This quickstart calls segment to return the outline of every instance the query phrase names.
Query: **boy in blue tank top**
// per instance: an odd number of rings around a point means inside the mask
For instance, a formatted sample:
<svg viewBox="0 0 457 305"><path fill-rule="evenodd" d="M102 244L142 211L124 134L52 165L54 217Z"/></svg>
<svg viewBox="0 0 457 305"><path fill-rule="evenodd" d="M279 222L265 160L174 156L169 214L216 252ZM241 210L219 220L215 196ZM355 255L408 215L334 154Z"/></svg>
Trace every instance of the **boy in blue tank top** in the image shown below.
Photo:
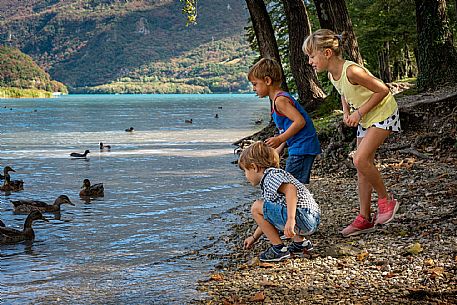
<svg viewBox="0 0 457 305"><path fill-rule="evenodd" d="M272 59L264 58L259 61L249 70L248 77L253 86L253 89L260 98L269 97L272 102L272 117L279 131L279 135L267 139L265 143L269 146L276 149L279 154L287 143L288 149L288 158L286 162L286 171L292 174L296 179L305 184L309 183L310 176L312 165L316 156L321 153L320 145L315 128L311 119L307 113L302 107L289 93L282 90L281 85L283 76L281 67L278 62Z"/></svg>

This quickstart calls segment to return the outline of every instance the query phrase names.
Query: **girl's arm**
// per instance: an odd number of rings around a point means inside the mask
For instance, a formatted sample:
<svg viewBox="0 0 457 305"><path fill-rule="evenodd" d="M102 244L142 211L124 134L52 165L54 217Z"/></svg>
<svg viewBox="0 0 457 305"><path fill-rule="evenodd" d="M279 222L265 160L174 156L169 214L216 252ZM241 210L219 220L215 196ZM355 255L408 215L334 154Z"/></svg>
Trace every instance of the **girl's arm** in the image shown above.
<svg viewBox="0 0 457 305"><path fill-rule="evenodd" d="M276 110L282 114L288 117L293 122L291 126L283 133L275 137L270 138L265 141L267 145L271 147L276 148L282 143L284 143L288 139L297 133L305 126L306 122L304 118L301 114L290 102L288 98L281 96L275 100Z"/></svg>
<svg viewBox="0 0 457 305"><path fill-rule="evenodd" d="M388 87L384 83L378 79L368 74L365 70L360 67L354 65L350 65L347 70L347 76L349 81L353 84L362 86L368 89L373 92L373 93L369 100L358 109L351 114L348 119L348 123L352 126L357 126L362 117L382 101L388 94L390 92Z"/></svg>
<svg viewBox="0 0 457 305"><path fill-rule="evenodd" d="M297 201L298 200L297 195L297 188L293 184L289 183L283 183L278 190L280 192L284 194L286 198L287 210L287 219L286 224L284 229L284 233L286 237L291 238L295 235L295 230L294 232L296 222L295 219L296 215Z"/></svg>
<svg viewBox="0 0 457 305"><path fill-rule="evenodd" d="M341 96L341 100L343 111L343 122L347 125L348 125L348 121L347 121L350 114L350 108L344 96Z"/></svg>

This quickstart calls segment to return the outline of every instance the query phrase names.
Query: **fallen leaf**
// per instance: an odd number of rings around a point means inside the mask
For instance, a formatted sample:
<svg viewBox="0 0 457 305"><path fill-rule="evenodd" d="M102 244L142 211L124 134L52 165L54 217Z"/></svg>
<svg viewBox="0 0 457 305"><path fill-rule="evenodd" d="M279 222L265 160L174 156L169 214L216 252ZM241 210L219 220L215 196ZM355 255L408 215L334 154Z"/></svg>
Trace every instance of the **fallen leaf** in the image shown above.
<svg viewBox="0 0 457 305"><path fill-rule="evenodd" d="M275 264L266 262L260 262L259 265L260 267L267 268L271 268L276 266Z"/></svg>
<svg viewBox="0 0 457 305"><path fill-rule="evenodd" d="M252 267L257 266L260 264L260 261L258 257L255 257L251 259L247 264Z"/></svg>
<svg viewBox="0 0 457 305"><path fill-rule="evenodd" d="M370 254L366 251L364 251L360 252L358 255L357 253L356 259L359 261L364 261L369 255Z"/></svg>
<svg viewBox="0 0 457 305"><path fill-rule="evenodd" d="M444 268L442 267L434 267L436 268L429 269L428 272L435 276L439 276L438 277L443 275L444 273Z"/></svg>
<svg viewBox="0 0 457 305"><path fill-rule="evenodd" d="M434 266L435 264L434 260L430 258L431 259L428 259L424 260L424 264L427 266Z"/></svg>
<svg viewBox="0 0 457 305"><path fill-rule="evenodd" d="M274 287L279 285L278 284L274 282L266 280L261 280L259 284L266 287L270 286Z"/></svg>
<svg viewBox="0 0 457 305"><path fill-rule="evenodd" d="M385 276L387 278L391 278L396 276L396 274L392 272L388 272Z"/></svg>
<svg viewBox="0 0 457 305"><path fill-rule="evenodd" d="M221 281L223 280L223 276L220 274L212 274L211 276L211 280L217 281Z"/></svg>
<svg viewBox="0 0 457 305"><path fill-rule="evenodd" d="M265 299L265 295L263 291L257 293L249 299L251 300L249 301L254 302L263 302Z"/></svg>
<svg viewBox="0 0 457 305"><path fill-rule="evenodd" d="M406 251L411 254L414 255L416 255L423 251L423 249L420 243L416 242L408 247Z"/></svg>

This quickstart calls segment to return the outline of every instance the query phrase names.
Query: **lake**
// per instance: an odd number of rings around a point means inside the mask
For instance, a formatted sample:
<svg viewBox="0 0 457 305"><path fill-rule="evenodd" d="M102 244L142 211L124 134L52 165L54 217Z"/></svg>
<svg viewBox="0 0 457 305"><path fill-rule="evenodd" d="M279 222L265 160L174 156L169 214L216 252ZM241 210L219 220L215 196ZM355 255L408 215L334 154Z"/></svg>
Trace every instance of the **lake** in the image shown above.
<svg viewBox="0 0 457 305"><path fill-rule="evenodd" d="M204 257L189 259L186 254L211 244L214 238L228 232L227 219L212 216L254 199L257 193L246 181L241 170L231 162L236 160L232 143L259 130L262 126L253 124L259 118L268 123L269 103L252 95L71 95L50 99L0 99L0 166L10 165L16 172L11 173L12 179L23 179L25 190L9 194L0 193L0 218L7 226L22 228L26 215L14 214L10 199L36 199L52 203L61 194L67 194L76 206L64 205L60 214L44 214L50 222L36 221L33 226L36 236L34 243L0 245L0 304L62 304L182 304L200 296L196 289L196 281L206 278L217 262ZM104 182L105 196L101 199L86 201L79 198L79 192L84 178L89 178L92 183ZM70 152L82 152L87 149L91 151L89 160L69 158ZM99 151L99 142L111 145L111 152ZM134 132L130 133L124 130L134 126ZM192 124L186 123L191 118Z"/></svg>

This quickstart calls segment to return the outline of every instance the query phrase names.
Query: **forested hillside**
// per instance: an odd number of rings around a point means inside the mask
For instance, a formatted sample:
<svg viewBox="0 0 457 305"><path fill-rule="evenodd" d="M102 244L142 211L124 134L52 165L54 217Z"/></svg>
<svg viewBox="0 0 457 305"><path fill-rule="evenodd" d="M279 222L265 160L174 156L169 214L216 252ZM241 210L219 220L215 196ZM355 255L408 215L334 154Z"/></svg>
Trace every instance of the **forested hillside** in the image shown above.
<svg viewBox="0 0 457 305"><path fill-rule="evenodd" d="M0 46L0 87L7 88L5 87L25 89L34 89L43 90L51 93L54 92L62 92L66 94L67 90L63 84L59 82L51 80L49 74L47 73L36 64L31 57L23 53L18 49L10 47Z"/></svg>
<svg viewBox="0 0 457 305"><path fill-rule="evenodd" d="M200 1L198 24L186 26L186 17L181 14L181 2L174 0L140 0L136 1L122 0L65 0L61 1L47 0L32 0L27 2L19 1L0 1L0 44L15 46L34 58L38 64L46 69L52 77L74 88L84 87L84 90L102 90L115 91L121 87L112 84L135 82L135 86L123 86L122 92L129 92L133 87L135 92L171 92L177 87L176 92L182 91L197 92L244 90L249 88L243 73L252 60L253 56L244 39L244 30L248 17L242 0L211 0ZM164 82L177 84L164 89ZM111 83L111 85L93 89L87 88Z"/></svg>

